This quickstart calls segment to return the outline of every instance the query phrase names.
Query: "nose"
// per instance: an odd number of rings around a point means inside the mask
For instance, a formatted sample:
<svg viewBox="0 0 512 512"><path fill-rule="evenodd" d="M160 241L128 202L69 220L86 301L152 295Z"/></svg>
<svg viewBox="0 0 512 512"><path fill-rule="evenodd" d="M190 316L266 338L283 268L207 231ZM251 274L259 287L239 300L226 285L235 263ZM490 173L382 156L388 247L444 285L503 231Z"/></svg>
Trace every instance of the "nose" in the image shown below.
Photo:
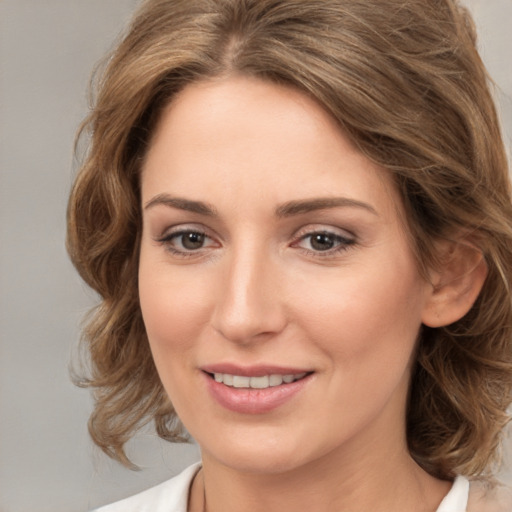
<svg viewBox="0 0 512 512"><path fill-rule="evenodd" d="M257 250L246 247L241 250L233 251L232 256L224 261L224 269L212 321L214 329L221 334L224 338L237 343L245 344L271 337L281 332L284 328L287 322L281 282L282 275L279 271L279 263L264 255L264 250Z"/></svg>

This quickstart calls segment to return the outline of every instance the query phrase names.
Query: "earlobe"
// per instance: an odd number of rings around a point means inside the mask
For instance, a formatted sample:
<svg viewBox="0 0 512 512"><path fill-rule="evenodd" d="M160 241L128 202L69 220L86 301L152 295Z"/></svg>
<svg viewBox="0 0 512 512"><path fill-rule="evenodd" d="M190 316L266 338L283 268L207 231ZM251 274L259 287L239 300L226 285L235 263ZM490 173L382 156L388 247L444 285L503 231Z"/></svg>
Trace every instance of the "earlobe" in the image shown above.
<svg viewBox="0 0 512 512"><path fill-rule="evenodd" d="M447 241L441 249L443 256L441 265L439 269L431 273L431 286L423 312L422 323L430 327L439 327L446 326L462 318L469 311L479 295L487 275L487 266L483 255L480 249L466 240Z"/></svg>

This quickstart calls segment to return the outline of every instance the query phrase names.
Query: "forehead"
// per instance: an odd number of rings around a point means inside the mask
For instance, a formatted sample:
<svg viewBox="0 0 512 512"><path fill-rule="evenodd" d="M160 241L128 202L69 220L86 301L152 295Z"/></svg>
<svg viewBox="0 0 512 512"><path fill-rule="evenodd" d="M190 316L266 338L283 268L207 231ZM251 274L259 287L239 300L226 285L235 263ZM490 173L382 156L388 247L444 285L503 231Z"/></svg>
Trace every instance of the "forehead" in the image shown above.
<svg viewBox="0 0 512 512"><path fill-rule="evenodd" d="M388 171L376 165L358 151L334 119L316 101L297 90L252 78L233 77L222 80L196 83L185 88L163 112L145 161L142 178L143 200L162 192L184 195L189 198L205 200L205 196L213 197L218 189L223 193L216 199L244 203L257 192L274 204L300 198L339 195L376 202L380 208L394 207L400 202Z"/></svg>

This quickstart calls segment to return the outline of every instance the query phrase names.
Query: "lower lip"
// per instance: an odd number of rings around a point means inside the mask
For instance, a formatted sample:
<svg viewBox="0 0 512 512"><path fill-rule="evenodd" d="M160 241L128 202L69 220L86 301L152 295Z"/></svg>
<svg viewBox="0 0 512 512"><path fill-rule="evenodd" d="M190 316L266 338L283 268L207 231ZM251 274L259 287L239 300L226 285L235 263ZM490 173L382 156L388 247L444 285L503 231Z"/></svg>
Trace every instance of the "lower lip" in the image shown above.
<svg viewBox="0 0 512 512"><path fill-rule="evenodd" d="M244 414L262 414L267 413L287 403L295 396L302 391L311 378L311 374L305 377L291 383L263 389L241 388L234 388L217 382L207 374L205 374L208 390L212 397L223 407L231 411Z"/></svg>

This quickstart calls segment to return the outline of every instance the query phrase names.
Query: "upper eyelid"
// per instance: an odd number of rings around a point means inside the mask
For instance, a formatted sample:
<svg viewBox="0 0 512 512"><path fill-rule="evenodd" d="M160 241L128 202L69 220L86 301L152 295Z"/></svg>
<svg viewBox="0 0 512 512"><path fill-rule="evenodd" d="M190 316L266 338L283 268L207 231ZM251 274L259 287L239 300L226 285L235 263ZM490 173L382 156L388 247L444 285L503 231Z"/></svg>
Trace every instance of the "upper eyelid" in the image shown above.
<svg viewBox="0 0 512 512"><path fill-rule="evenodd" d="M162 230L160 234L155 237L158 239L164 239L170 236L182 233L191 232L195 232L203 234L208 237L212 238L212 230L200 225L192 224L175 224L177 225L167 226Z"/></svg>
<svg viewBox="0 0 512 512"><path fill-rule="evenodd" d="M192 222L188 223L178 222L178 223L166 226L152 237L157 241L162 241L171 236L184 232L197 232L221 242L226 242L226 237L221 236L217 231L201 223ZM337 226L327 223L318 222L303 225L290 233L290 238L294 241L315 233L326 233L348 239L354 240L358 238L352 230L345 227Z"/></svg>
<svg viewBox="0 0 512 512"><path fill-rule="evenodd" d="M357 239L356 235L351 231L345 228L337 227L330 225L316 224L304 226L296 231L294 237L297 238L301 238L312 234L319 233L325 233L330 234L344 238Z"/></svg>
<svg viewBox="0 0 512 512"><path fill-rule="evenodd" d="M322 232L345 238L357 238L355 234L350 230L343 228L330 225L317 224L303 226L294 231L290 238L296 239L311 234ZM159 239L184 232L197 232L213 238L221 239L218 233L213 230L202 225L191 223L187 223L183 224L179 223L171 226L167 226L154 238Z"/></svg>
<svg viewBox="0 0 512 512"><path fill-rule="evenodd" d="M327 231L312 231L314 232L309 232L296 238L291 245L294 246L298 245L301 241L306 240L316 234L324 234L329 236L340 241L342 245L351 245L356 243L356 239L353 237L344 236L342 235Z"/></svg>

